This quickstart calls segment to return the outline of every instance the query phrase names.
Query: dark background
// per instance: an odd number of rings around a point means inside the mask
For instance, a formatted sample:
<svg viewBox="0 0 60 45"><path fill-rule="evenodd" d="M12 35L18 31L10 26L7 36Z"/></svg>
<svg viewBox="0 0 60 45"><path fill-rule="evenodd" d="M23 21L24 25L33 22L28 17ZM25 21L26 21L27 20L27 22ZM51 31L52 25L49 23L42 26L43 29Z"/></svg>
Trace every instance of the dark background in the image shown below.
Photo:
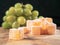
<svg viewBox="0 0 60 45"><path fill-rule="evenodd" d="M41 16L48 17L52 17L55 24L56 22L57 26L60 26L60 14L59 10L60 12L59 5L60 7L59 2L58 0L0 0L0 27L3 21L2 18L5 14L5 12L9 7L14 5L15 3L19 2L25 4L29 3L33 5L34 9L38 10Z"/></svg>

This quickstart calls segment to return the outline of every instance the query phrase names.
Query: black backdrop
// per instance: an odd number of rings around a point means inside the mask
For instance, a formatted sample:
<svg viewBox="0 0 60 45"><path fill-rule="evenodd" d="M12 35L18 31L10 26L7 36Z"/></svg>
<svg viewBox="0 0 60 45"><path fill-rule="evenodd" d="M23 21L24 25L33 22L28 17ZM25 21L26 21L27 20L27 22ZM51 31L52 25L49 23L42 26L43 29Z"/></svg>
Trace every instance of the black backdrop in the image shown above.
<svg viewBox="0 0 60 45"><path fill-rule="evenodd" d="M60 20L59 9L59 1L57 0L0 0L0 27L1 25L3 21L2 22L2 18L5 14L5 12L11 5L12 7L15 3L19 2L25 4L29 3L33 5L34 9L38 10L41 16L48 17L52 17L54 21L54 23L55 23L59 26L60 25L60 21L58 20Z"/></svg>

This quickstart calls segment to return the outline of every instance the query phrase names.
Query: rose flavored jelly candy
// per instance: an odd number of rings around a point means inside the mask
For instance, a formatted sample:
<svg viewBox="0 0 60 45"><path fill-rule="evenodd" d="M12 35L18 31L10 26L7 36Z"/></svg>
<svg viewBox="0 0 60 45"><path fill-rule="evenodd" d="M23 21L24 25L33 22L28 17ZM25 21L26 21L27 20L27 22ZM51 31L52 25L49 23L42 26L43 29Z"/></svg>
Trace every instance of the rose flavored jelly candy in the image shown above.
<svg viewBox="0 0 60 45"><path fill-rule="evenodd" d="M47 21L51 23L52 21L53 23L53 19L51 18L47 18L49 17L45 18Z"/></svg>
<svg viewBox="0 0 60 45"><path fill-rule="evenodd" d="M9 39L14 40L18 40L23 39L23 32L17 29L10 29L9 35Z"/></svg>
<svg viewBox="0 0 60 45"><path fill-rule="evenodd" d="M20 30L21 34L21 37L23 40L24 36L24 32L23 27L19 27L18 30Z"/></svg>
<svg viewBox="0 0 60 45"><path fill-rule="evenodd" d="M34 20L27 20L27 27L33 26L32 25L32 21Z"/></svg>
<svg viewBox="0 0 60 45"><path fill-rule="evenodd" d="M25 34L31 33L30 32L30 31L28 27L23 27L24 33Z"/></svg>
<svg viewBox="0 0 60 45"><path fill-rule="evenodd" d="M31 35L34 36L39 36L40 34L40 26L32 26L31 29Z"/></svg>
<svg viewBox="0 0 60 45"><path fill-rule="evenodd" d="M17 29L10 29L9 34L9 39L15 40L19 40L20 38L20 31Z"/></svg>
<svg viewBox="0 0 60 45"><path fill-rule="evenodd" d="M47 32L46 28L47 30L46 23L42 23L41 26L42 24L41 29L41 34L43 35L47 34Z"/></svg>
<svg viewBox="0 0 60 45"><path fill-rule="evenodd" d="M56 28L56 24L51 24L47 26L47 30L48 34L55 34Z"/></svg>
<svg viewBox="0 0 60 45"><path fill-rule="evenodd" d="M35 21L31 24L34 26L41 26L41 21Z"/></svg>
<svg viewBox="0 0 60 45"><path fill-rule="evenodd" d="M30 32L30 31L28 27L23 27L24 33L24 38L29 38L30 34L29 36Z"/></svg>
<svg viewBox="0 0 60 45"><path fill-rule="evenodd" d="M30 31L33 21L34 20L27 20L27 26Z"/></svg>

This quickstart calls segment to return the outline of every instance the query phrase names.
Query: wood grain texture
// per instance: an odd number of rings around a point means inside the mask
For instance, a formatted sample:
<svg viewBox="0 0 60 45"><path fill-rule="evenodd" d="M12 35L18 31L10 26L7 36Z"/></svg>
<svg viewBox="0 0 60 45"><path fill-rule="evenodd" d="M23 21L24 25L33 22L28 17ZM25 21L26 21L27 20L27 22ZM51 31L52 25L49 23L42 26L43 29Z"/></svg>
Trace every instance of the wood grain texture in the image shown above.
<svg viewBox="0 0 60 45"><path fill-rule="evenodd" d="M0 27L0 45L60 45L60 31L58 30L57 29L55 35L41 35L37 37L26 38L22 40L16 41L8 40L9 29L8 31L8 29L4 29Z"/></svg>

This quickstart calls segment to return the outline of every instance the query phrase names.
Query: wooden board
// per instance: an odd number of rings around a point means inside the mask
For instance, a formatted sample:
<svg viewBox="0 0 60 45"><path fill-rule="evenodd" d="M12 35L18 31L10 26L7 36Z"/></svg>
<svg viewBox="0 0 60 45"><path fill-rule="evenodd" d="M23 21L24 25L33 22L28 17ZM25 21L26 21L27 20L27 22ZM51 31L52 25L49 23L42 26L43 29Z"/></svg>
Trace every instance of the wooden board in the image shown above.
<svg viewBox="0 0 60 45"><path fill-rule="evenodd" d="M38 37L26 38L22 40L16 41L14 41L8 40L8 36L9 30L4 29L0 27L0 45L60 45L60 30L56 30L56 34L54 35L42 35Z"/></svg>

